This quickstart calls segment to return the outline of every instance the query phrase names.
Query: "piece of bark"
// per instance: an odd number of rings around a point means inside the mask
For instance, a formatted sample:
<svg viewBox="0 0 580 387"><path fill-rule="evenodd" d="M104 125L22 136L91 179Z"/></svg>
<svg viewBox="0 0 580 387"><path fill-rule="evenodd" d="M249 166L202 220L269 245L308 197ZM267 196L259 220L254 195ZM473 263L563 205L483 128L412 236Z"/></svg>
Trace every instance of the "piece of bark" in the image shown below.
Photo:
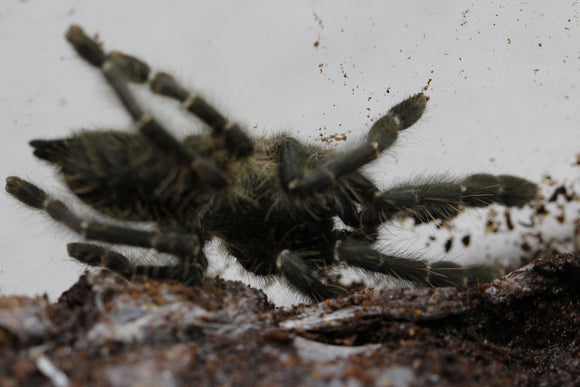
<svg viewBox="0 0 580 387"><path fill-rule="evenodd" d="M0 297L0 386L36 385L56 386L79 385L241 385L273 386L366 385L580 385L580 301L578 295L580 280L580 254L542 258L491 283L477 285L463 293L450 288L430 288L364 291L345 298L286 309L270 305L263 293L237 282L209 279L197 287L154 281L131 283L107 271L86 274L53 305L44 298Z"/></svg>

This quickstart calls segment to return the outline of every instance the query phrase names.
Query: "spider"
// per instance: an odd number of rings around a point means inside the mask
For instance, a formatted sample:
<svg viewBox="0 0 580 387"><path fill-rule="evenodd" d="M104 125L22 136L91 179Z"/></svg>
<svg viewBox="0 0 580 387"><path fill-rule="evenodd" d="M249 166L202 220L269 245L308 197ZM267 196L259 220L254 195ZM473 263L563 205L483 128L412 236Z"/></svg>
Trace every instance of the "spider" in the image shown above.
<svg viewBox="0 0 580 387"><path fill-rule="evenodd" d="M347 296L349 292L329 274L337 267L343 265L408 281L418 286L453 286L462 289L478 281L487 282L500 275L500 269L490 265L463 266L447 261L430 262L424 259L387 255L375 249L379 226L399 216L413 217L417 223L449 219L466 207L483 207L493 203L522 207L536 196L537 185L518 177L505 175L474 174L459 180L440 178L413 184L402 184L382 191L358 169L377 158L395 142L400 131L405 130L419 120L429 99L422 93L415 94L396 105L373 124L364 142L353 149L337 154L318 146L302 143L288 134L251 140L239 125L228 120L200 96L185 89L169 74L152 72L147 64L137 58L118 52L107 53L78 26L71 26L66 35L68 41L88 63L100 69L133 120L136 131L130 133L111 130L83 131L63 139L30 141L35 156L57 166L67 187L87 205L105 215L124 222L118 223L85 219L35 185L14 176L7 178L6 190L18 200L32 207L44 210L49 216L90 240L148 248L175 256L175 262L168 265L139 264L116 251L93 243L72 243L67 245L69 255L84 264L105 267L130 279L138 277L174 280L193 285L202 281L208 265L203 246L216 237L245 269L256 275L283 279L289 287L312 301ZM190 135L180 142L139 105L128 88L127 82L148 83L153 93L175 99L210 128L211 133ZM153 222L156 230L147 231L131 226L132 221ZM335 218L341 219L346 228L335 227Z"/></svg>

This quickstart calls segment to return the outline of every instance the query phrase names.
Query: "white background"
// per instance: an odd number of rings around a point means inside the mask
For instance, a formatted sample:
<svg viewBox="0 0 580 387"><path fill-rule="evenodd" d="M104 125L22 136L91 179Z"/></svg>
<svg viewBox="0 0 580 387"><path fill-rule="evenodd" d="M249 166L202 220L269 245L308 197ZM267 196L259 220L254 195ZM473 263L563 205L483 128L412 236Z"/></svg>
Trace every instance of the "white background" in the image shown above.
<svg viewBox="0 0 580 387"><path fill-rule="evenodd" d="M130 128L130 122L97 71L83 63L63 39L69 24L81 24L90 35L97 34L107 49L119 49L146 59L154 68L173 72L182 82L201 93L228 116L243 124L254 137L286 129L307 141L319 141L320 135L347 134L348 140L331 145L341 147L357 144L374 120L395 103L429 85L430 102L426 114L420 122L401 136L395 149L368 169L384 188L398 178L447 173L462 177L470 172L513 173L538 182L547 174L568 187L578 184L579 169L573 165L580 150L580 34L579 5L574 1L481 2L451 1L164 1L37 1L3 1L0 10L0 129L1 133L0 176L16 175L32 180L58 197L67 197L52 168L32 156L28 141L35 138L58 138L82 128ZM1 192L0 197L0 294L48 294L52 301L73 284L84 269L66 256L65 243L79 238ZM411 252L463 262L488 259L509 262L520 255L521 238L517 232L485 234L486 211L470 211L426 249L424 235L436 235L433 225L418 232L405 222L386 230L381 243ZM183 116L175 118L176 104L140 93L141 98L179 136L202 127L197 121ZM544 221L543 232L565 239L572 233L572 226ZM453 248L446 257L442 245L449 235L457 236ZM530 212L513 212L514 222L528 222ZM466 250L457 239L469 232L472 242ZM575 208L567 219L578 217ZM548 195L555 187L544 187Z"/></svg>

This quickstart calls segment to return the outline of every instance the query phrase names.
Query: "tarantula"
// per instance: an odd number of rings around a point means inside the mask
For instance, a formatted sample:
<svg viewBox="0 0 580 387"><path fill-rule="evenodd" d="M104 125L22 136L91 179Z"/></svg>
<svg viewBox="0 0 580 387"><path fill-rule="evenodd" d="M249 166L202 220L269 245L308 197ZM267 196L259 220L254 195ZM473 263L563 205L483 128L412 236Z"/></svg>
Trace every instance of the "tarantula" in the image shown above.
<svg viewBox="0 0 580 387"><path fill-rule="evenodd" d="M398 216L413 217L417 223L452 218L464 207L482 207L494 203L521 207L536 196L537 185L518 177L503 175L475 174L460 180L436 179L418 184L402 184L381 192L359 169L376 158L394 143L400 131L407 129L421 117L428 99L422 92L412 96L393 107L373 124L365 141L352 150L337 154L317 146L304 144L287 134L253 140L236 124L226 119L200 96L186 90L167 73L153 73L147 64L137 58L118 52L107 53L78 26L71 26L66 35L68 41L87 62L100 69L134 122L136 133L108 130L84 131L63 139L30 141L35 156L58 166L68 188L85 203L103 214L122 221L143 221L156 223L156 231L145 231L134 227L84 219L34 185L17 177L7 177L6 191L22 202L43 211L89 240L149 248L176 256L176 263L166 266L137 264L117 252L91 243L72 243L68 245L68 254L84 264L105 267L128 278L141 277L176 280L188 284L196 284L202 279L208 265L203 249L206 242L217 237L246 270L257 275L283 278L291 288L314 301L348 295L347 291L330 277L330 269L344 265L409 281L420 286L452 286L463 288L477 281L490 281L501 272L495 266L481 265L464 267L449 261L430 263L426 260L386 255L372 247L378 236L378 227ZM148 83L153 93L177 100L211 129L211 134L191 135L179 142L136 102L126 82ZM342 229L335 227L336 216L347 226Z"/></svg>

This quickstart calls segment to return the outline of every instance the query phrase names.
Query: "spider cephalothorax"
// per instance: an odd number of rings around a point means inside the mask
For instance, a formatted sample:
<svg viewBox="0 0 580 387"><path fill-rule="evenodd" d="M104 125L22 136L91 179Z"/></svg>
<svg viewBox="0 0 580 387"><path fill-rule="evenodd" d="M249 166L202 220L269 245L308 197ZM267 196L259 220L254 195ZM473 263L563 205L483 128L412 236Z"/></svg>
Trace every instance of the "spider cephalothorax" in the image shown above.
<svg viewBox="0 0 580 387"><path fill-rule="evenodd" d="M346 290L330 278L328 270L341 264L410 281L418 285L465 287L476 281L489 281L500 273L496 267L483 265L463 267L448 261L434 262L386 255L372 248L380 225L398 216L411 216L419 223L453 217L464 207L483 207L495 202L508 206L522 206L536 196L536 185L518 177L502 175L475 174L460 180L435 179L415 185L408 184L381 191L358 169L376 158L395 142L399 131L407 129L421 117L428 98L421 93L410 97L392 108L371 127L365 142L349 151L336 155L321 147L306 145L287 134L252 141L238 125L227 120L197 94L186 91L169 74L152 72L147 64L133 57L116 52L105 53L98 43L86 36L80 27L72 26L66 37L84 59L100 69L135 122L136 131L132 133L108 130L85 131L64 139L31 141L35 155L58 166L66 184L83 202L106 215L124 221L148 221L157 224L157 231L146 231L84 219L34 185L16 177L7 178L6 190L20 201L45 211L53 218L90 240L155 249L175 256L178 263L165 266L135 264L119 253L94 244L76 243L68 245L69 255L86 264L106 267L129 278L142 277L176 280L193 285L202 279L208 264L203 251L204 243L217 237L229 252L249 271L258 275L282 277L291 288L315 301L348 294ZM148 83L153 92L176 100L210 127L211 134L190 136L180 143L141 108L127 88L126 82ZM348 228L340 230L334 227L334 217L339 217Z"/></svg>

